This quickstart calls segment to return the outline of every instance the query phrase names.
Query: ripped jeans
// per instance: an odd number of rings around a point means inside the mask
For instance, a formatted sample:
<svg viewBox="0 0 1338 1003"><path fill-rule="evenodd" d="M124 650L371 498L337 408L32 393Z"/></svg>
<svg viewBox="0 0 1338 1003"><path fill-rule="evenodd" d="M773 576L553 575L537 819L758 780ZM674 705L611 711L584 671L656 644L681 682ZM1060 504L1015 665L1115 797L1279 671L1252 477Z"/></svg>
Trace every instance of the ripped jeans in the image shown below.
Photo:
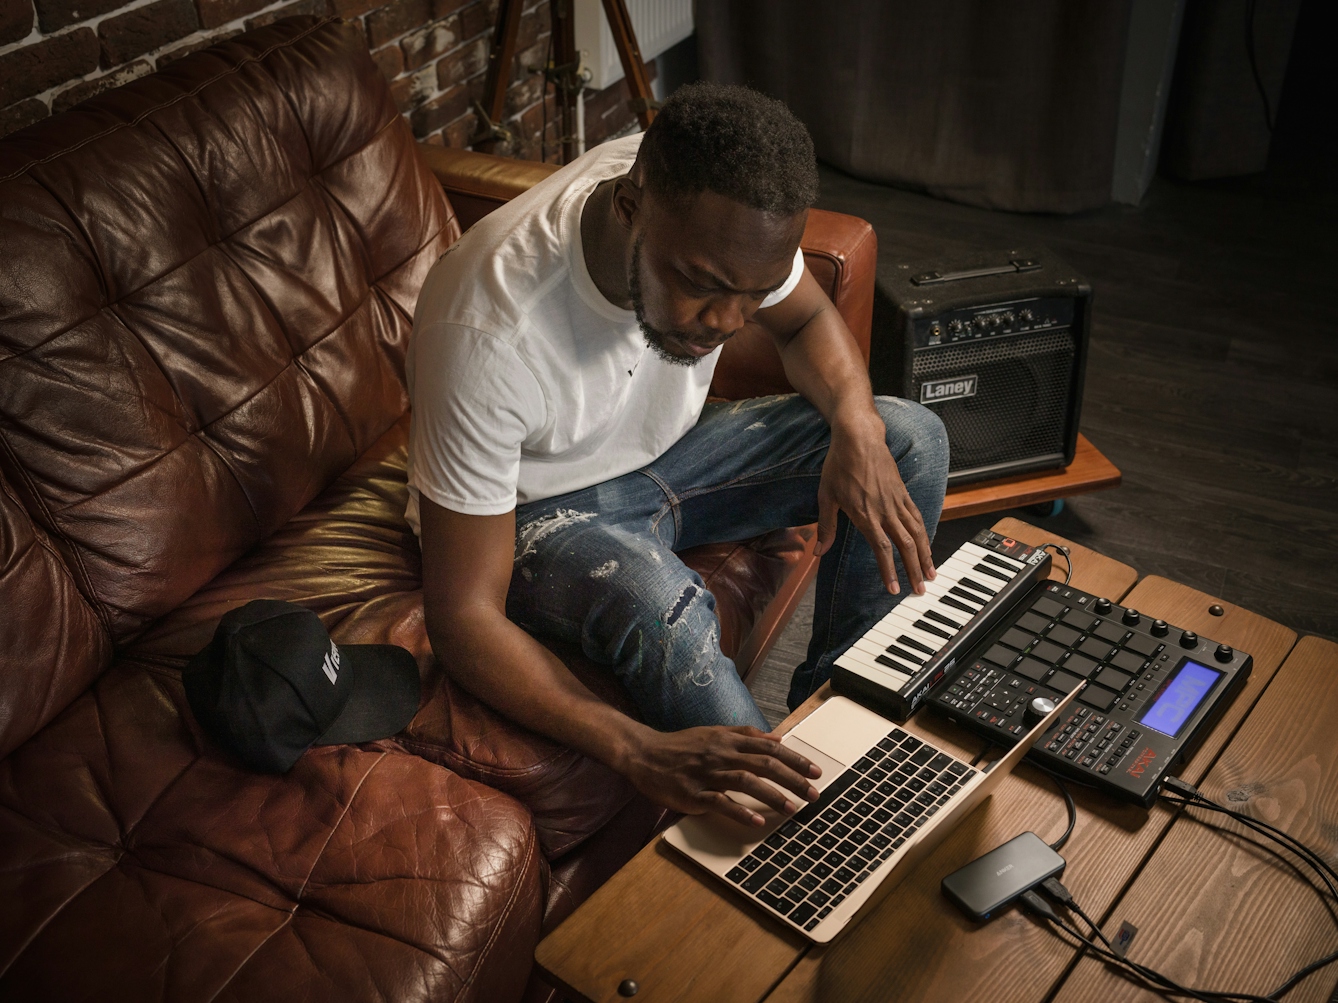
<svg viewBox="0 0 1338 1003"><path fill-rule="evenodd" d="M580 644L587 657L610 668L651 725L664 731L712 724L769 726L722 650L714 597L676 553L701 544L748 539L774 529L816 522L819 481L831 434L822 415L798 394L707 404L696 426L663 455L643 469L575 492L518 507L515 569L507 600L508 617L534 634ZM830 676L832 661L910 591L900 556L895 559L902 591L897 597L885 591L871 547L842 513L834 544L820 562L813 632L806 661L795 670L788 699L793 709ZM887 445L932 540L943 503L948 463L947 437L939 417L916 403L880 396L874 400L887 428Z"/></svg>

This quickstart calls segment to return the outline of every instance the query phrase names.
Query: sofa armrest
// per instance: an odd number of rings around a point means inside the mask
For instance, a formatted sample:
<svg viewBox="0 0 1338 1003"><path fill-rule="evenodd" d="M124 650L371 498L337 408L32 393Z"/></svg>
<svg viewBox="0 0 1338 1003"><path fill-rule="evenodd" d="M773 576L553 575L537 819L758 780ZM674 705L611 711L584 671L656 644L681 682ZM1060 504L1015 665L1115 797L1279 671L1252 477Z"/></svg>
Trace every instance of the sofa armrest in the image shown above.
<svg viewBox="0 0 1338 1003"><path fill-rule="evenodd" d="M443 188L456 214L462 231L493 210L546 178L559 169L556 165L520 160L420 143L419 151Z"/></svg>
<svg viewBox="0 0 1338 1003"><path fill-rule="evenodd" d="M867 364L869 358L877 249L877 240L871 225L858 217L813 208L810 213L801 245L808 269L832 301L849 327ZM734 336L723 347L710 390L712 396L734 399L794 392L772 339L758 330L747 329Z"/></svg>

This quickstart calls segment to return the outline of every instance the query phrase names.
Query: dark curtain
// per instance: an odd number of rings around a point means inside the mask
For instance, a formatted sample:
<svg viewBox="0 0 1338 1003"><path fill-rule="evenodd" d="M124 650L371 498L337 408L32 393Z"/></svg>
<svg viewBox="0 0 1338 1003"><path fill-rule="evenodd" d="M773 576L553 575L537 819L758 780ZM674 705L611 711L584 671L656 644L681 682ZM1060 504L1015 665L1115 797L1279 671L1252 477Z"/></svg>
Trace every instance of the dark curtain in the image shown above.
<svg viewBox="0 0 1338 1003"><path fill-rule="evenodd" d="M882 0L843 0L820 4L805 0L696 0L696 21L702 78L748 84L784 100L810 128L821 160L853 175L873 181L915 187L954 201L1006 210L1072 212L1109 203L1130 0Z"/></svg>

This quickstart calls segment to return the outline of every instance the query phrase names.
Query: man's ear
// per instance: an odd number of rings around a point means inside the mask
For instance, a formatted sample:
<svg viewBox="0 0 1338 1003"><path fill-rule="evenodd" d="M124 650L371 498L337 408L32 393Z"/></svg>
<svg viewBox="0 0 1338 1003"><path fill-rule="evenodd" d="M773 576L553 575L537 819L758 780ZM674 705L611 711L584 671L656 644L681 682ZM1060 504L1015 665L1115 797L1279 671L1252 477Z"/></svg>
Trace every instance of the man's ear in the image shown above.
<svg viewBox="0 0 1338 1003"><path fill-rule="evenodd" d="M645 191L627 175L616 179L612 202L613 212L619 223L626 229L630 231L637 216L641 209Z"/></svg>

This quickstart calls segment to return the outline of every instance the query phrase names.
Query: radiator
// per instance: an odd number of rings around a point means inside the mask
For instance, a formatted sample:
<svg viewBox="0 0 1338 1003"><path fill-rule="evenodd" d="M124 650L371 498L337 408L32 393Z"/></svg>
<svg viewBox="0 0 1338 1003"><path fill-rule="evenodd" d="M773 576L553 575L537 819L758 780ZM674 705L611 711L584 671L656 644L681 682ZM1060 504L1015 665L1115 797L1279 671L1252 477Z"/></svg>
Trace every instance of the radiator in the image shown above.
<svg viewBox="0 0 1338 1003"><path fill-rule="evenodd" d="M625 0L642 56L647 63L669 48L691 35L694 29L692 0ZM624 74L603 9L601 0L573 0L575 44L592 76L587 86L595 90L601 90L621 80Z"/></svg>

